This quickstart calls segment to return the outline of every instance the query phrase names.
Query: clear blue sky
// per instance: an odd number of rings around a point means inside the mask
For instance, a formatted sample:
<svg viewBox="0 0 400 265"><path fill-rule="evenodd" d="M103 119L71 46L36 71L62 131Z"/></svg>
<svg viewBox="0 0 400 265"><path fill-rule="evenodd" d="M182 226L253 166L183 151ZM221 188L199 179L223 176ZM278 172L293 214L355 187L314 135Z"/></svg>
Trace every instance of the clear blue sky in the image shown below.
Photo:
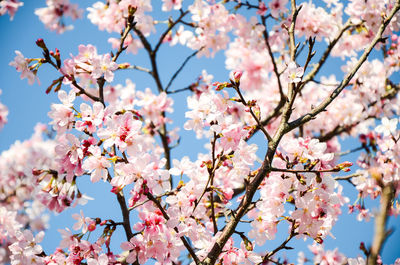
<svg viewBox="0 0 400 265"><path fill-rule="evenodd" d="M46 96L44 92L53 79L59 76L51 67L42 67L39 72L40 84L28 85L27 80L19 80L19 74L7 64L15 57L14 50L19 50L27 57L40 57L41 51L35 44L36 38L43 38L50 49L58 48L61 52L62 59L68 58L70 53L77 54L77 48L79 44L92 44L97 46L99 53L109 52L111 47L106 41L109 37L118 35L101 32L86 19L73 22L75 29L60 35L47 31L43 25L33 13L35 8L44 6L45 1L25 1L24 6L20 8L12 22L5 16L0 17L0 48L0 89L4 92L0 97L0 101L9 108L8 124L0 132L0 151L6 150L14 141L28 139L33 132L33 127L37 122L48 123L49 119L47 115L52 102L59 102L54 92ZM113 218L120 221L121 217L114 194L109 192L110 188L109 184L100 183L92 184L86 179L79 182L80 190L97 199L85 206L68 210L59 215L51 214L50 228L42 245L48 253L52 252L59 241L60 237L56 229L68 227L72 228L73 221L71 214L83 208L86 215L92 217ZM328 238L325 245L326 249L338 247L341 252L351 257L355 257L362 253L358 249L359 241L371 242L373 227L373 222L361 223L355 220L357 216L344 214L332 231L337 239L333 240ZM227 79L228 73L224 67L224 54L220 52L212 59L195 60L189 63L186 69L176 81L176 89L184 87L193 82L203 69L207 69L208 73L213 74L216 80L222 81ZM167 44L158 56L161 75L164 83L191 51L180 47L171 48ZM181 145L173 151L173 155L176 159L187 155L195 160L197 152L204 152L203 142L196 141L193 132L185 132L182 128L181 133L182 138ZM393 263L396 257L400 257L400 225L398 221L392 218L390 224L396 228L384 248L383 255L385 263ZM124 83L124 78L129 78L137 84L137 89L143 89L149 87L155 90L155 86L153 82L146 74L132 71L117 72L117 78L115 82ZM178 124L183 124L184 116L185 96L189 94L185 92L174 97L175 112L170 117L176 120ZM149 66L146 55L142 53L136 56L130 55L120 57L119 62L128 61L138 65ZM278 239L268 243L262 248L272 249L279 244L286 235L287 229L282 227ZM304 250L309 254L305 246L312 241L295 240L289 245ZM350 186L343 183L346 192L353 202L356 195ZM84 9L96 1L92 0L76 1ZM285 252L292 262L296 262L296 250ZM338 67L332 62L325 67L341 76L337 71ZM155 14L160 15L161 5L154 4ZM345 141L349 148L355 145L355 141ZM255 142L262 143L262 137L256 137ZM355 159L355 154L345 160ZM124 238L121 232L118 238Z"/></svg>

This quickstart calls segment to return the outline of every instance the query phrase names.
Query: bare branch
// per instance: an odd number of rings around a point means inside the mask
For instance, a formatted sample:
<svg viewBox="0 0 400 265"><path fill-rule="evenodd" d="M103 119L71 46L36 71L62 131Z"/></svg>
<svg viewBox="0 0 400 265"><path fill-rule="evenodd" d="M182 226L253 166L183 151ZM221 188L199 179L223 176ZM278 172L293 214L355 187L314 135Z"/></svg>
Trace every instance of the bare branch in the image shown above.
<svg viewBox="0 0 400 265"><path fill-rule="evenodd" d="M190 59L197 55L204 47L201 47L200 49L194 52L186 58L182 64L179 68L174 74L171 78L166 87L165 90L166 93L169 93L168 90L172 84L175 79L183 69Z"/></svg>
<svg viewBox="0 0 400 265"><path fill-rule="evenodd" d="M125 69L132 69L144 72L151 74L151 70L140 66L132 65L127 66L129 67L118 68L122 70Z"/></svg>
<svg viewBox="0 0 400 265"><path fill-rule="evenodd" d="M186 12L181 12L180 16L174 21L169 24L168 28L164 31L159 40L154 49L154 53L156 53L160 47L168 33L172 30L172 28L182 20L184 16L188 14L190 12L188 11L184 11Z"/></svg>

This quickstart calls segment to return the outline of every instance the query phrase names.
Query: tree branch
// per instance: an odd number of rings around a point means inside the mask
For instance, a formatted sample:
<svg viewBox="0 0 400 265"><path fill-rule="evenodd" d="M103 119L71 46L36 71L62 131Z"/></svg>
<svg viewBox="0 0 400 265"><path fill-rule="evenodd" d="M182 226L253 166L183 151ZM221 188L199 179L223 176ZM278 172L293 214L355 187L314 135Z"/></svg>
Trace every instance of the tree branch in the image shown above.
<svg viewBox="0 0 400 265"><path fill-rule="evenodd" d="M184 16L185 16L190 12L188 11L184 11L186 12L181 11L181 13L179 17L174 21L169 24L168 28L164 31L159 40L154 49L155 54L156 53L160 47L168 33L172 30L173 27L181 21Z"/></svg>
<svg viewBox="0 0 400 265"><path fill-rule="evenodd" d="M174 74L168 83L165 89L165 91L167 94L172 92L168 92L168 90L172 84L175 79L183 69L190 59L197 55L204 47L202 47L198 50L197 50L187 57L179 68Z"/></svg>
<svg viewBox="0 0 400 265"><path fill-rule="evenodd" d="M375 228L373 242L369 252L369 255L367 259L367 265L376 265L377 263L378 256L380 253L384 242L388 235L388 231L386 229L386 225L388 217L389 212L391 207L391 203L394 197L394 192L395 190L392 183L388 183L383 186L382 190L381 201L381 207L379 212L375 219Z"/></svg>
<svg viewBox="0 0 400 265"><path fill-rule="evenodd" d="M268 143L268 149L263 162L253 180L247 185L245 194L235 212L235 215L230 220L222 231L220 235L216 240L211 250L201 264L208 265L214 265L226 243L232 235L241 219L246 214L248 207L252 204L252 200L259 186L271 170L271 163L275 154L277 147L285 132L288 118L290 117L292 102L286 102L285 108L282 120L273 138ZM295 0L292 0L292 7L294 6L292 13L292 23L291 27L294 31L294 25L299 9L296 8ZM294 59L295 52L294 49L291 53ZM293 41L292 50L294 47L294 38ZM292 97L290 100L294 99L294 92ZM293 33L292 38L295 37Z"/></svg>

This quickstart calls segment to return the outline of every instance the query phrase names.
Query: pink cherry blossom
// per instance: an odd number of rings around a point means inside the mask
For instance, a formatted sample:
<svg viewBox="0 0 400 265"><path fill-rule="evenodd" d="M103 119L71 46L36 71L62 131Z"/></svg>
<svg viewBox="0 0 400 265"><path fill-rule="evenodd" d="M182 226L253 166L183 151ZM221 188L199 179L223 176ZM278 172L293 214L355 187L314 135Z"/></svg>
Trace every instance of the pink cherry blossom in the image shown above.
<svg viewBox="0 0 400 265"><path fill-rule="evenodd" d="M172 9L179 10L182 6L182 0L163 0L163 4L162 9L164 11L170 11Z"/></svg>
<svg viewBox="0 0 400 265"><path fill-rule="evenodd" d="M78 120L75 125L77 129L82 131L87 128L87 129L89 133L93 133L96 131L96 127L98 127L103 124L104 114L104 109L103 105L99 102L95 102L94 104L93 102L93 110L88 104L84 103L83 102L80 106L82 120Z"/></svg>
<svg viewBox="0 0 400 265"><path fill-rule="evenodd" d="M81 209L80 214L73 214L72 217L77 220L77 223L74 224L73 229L76 230L81 230L84 235L88 230L88 224L91 220L91 218L87 217L85 217L82 210Z"/></svg>
<svg viewBox="0 0 400 265"><path fill-rule="evenodd" d="M100 180L101 178L105 181L107 178L107 168L111 166L111 164L107 159L106 157L102 156L100 148L97 146L90 146L88 150L91 154L83 163L82 168L91 172L91 176L90 178L92 182L96 182Z"/></svg>
<svg viewBox="0 0 400 265"><path fill-rule="evenodd" d="M37 79L38 69L43 66L53 70L53 88L58 91L58 101L51 105L49 113L51 129L39 123L31 139L16 142L0 155L0 264L118 264L131 263L165 265L185 263L205 263L227 265L273 263L292 264L283 251L298 240L314 241L309 253L298 251L298 264L365 264L365 259L347 257L336 249L324 249L322 243L329 237L341 236L334 228L347 208L359 222L368 222L383 197L392 202L381 214L394 219L399 214L400 152L398 123L400 100L396 76L400 69L399 11L391 16L396 4L393 0L309 1L296 4L296 11L287 0L256 1L164 0L157 5L148 0L109 0L94 2L89 6L87 19L99 29L113 34L107 38L112 50L89 44L79 44L71 55L38 42L41 52L30 60L18 51L11 65L31 84ZM72 215L73 226L59 231L62 239L53 253L39 245L48 224L48 211L59 213L78 204L85 204L90 198L81 192L104 186L122 214L118 217L93 206L90 219L81 211ZM46 0L46 7L34 11L46 27L60 33L72 28L65 19L82 17L82 11L68 0ZM21 3L16 0L0 0L0 15L9 12L11 19ZM211 68L222 70L220 57L225 61L226 73L214 78L209 72ZM7 109L0 103L0 128L9 118ZM215 61L197 60L197 66L191 63L202 56L215 57ZM332 56L333 62L343 74L332 73ZM196 144L186 139L194 136L203 139ZM373 250L362 244L359 249L370 254ZM344 179L353 185L341 186ZM347 198L350 189L356 194ZM377 263L383 263L384 257L379 257ZM89 181L88 186L82 186L82 181ZM200 65L210 69L199 70Z"/></svg>
<svg viewBox="0 0 400 265"><path fill-rule="evenodd" d="M17 0L5 0L0 2L0 16L5 15L3 14L8 13L10 16L10 20L13 20L14 16L17 11L19 7L23 6L24 3Z"/></svg>
<svg viewBox="0 0 400 265"><path fill-rule="evenodd" d="M29 64L30 64L32 60L24 57L22 53L20 51L16 50L15 52L17 56L14 59L14 61L10 62L9 65L14 66L18 72L21 72L21 79L28 78L28 81L31 85L36 81L34 80L38 80L35 73L31 71Z"/></svg>
<svg viewBox="0 0 400 265"><path fill-rule="evenodd" d="M297 67L295 62L290 62L287 67L286 71L284 73L283 80L287 83L296 83L300 82L302 77L304 73L304 69L301 67Z"/></svg>
<svg viewBox="0 0 400 265"><path fill-rule="evenodd" d="M53 128L57 131L63 132L68 129L72 128L72 123L74 119L72 107L75 99L75 92L71 90L68 95L65 91L61 90L58 93L58 97L63 104L52 104L51 107L52 110L47 115L54 120L49 124L53 124Z"/></svg>
<svg viewBox="0 0 400 265"><path fill-rule="evenodd" d="M105 55L93 59L92 64L93 69L92 73L92 77L97 79L103 76L104 76L104 79L108 82L112 82L114 78L114 74L113 71L114 71L119 67L116 63L111 60L111 56L109 54L105 54Z"/></svg>
<svg viewBox="0 0 400 265"><path fill-rule="evenodd" d="M269 8L272 16L275 17L279 17L280 12L281 13L285 13L288 10L286 6L288 2L288 0L272 0L274 1L270 1L268 5Z"/></svg>
<svg viewBox="0 0 400 265"><path fill-rule="evenodd" d="M386 117L383 117L381 121L382 123L374 129L377 133L381 133L385 136L393 135L395 132L397 127L398 119L396 118L390 120Z"/></svg>

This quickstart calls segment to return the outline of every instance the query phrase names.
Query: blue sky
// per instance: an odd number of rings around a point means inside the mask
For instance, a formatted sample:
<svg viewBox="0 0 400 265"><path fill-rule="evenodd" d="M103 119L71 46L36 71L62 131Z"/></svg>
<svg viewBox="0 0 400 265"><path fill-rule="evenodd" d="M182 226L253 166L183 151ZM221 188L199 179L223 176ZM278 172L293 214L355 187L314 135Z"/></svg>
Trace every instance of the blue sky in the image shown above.
<svg viewBox="0 0 400 265"><path fill-rule="evenodd" d="M45 1L25 1L24 6L20 8L12 22L5 16L0 17L0 48L0 89L4 92L0 96L0 101L9 108L8 124L0 131L0 151L8 149L11 144L17 140L28 139L33 132L33 128L37 122L47 123L50 121L47 115L50 109L50 103L59 101L55 93L45 94L45 90L52 80L58 77L55 70L46 66L42 67L39 71L40 84L28 85L27 80L20 80L19 75L14 68L8 65L15 56L14 50L19 50L27 57L40 57L41 51L35 44L36 39L43 38L50 49L59 48L63 60L68 57L70 53L77 54L79 44L92 44L98 47L99 54L110 52L110 46L106 39L119 35L100 31L86 19L80 20L72 22L76 28L61 35L47 31L39 20L33 13L35 8L44 6ZM84 208L85 216L121 219L119 208L115 207L116 201L114 194L109 192L110 188L109 184L101 183L91 184L86 178L79 181L80 190L97 199L84 206L68 210L58 215L51 214L50 230L46 235L43 245L48 252L52 252L59 241L60 237L56 230L60 228L71 227L74 221L71 217L72 213ZM358 249L359 241L364 241L367 245L371 241L373 229L373 222L365 223L358 222L355 215L347 215L344 208L344 214L331 233L336 236L336 240L328 238L325 242L326 249L338 247L340 251L351 257L355 257L362 254ZM228 79L228 72L225 68L224 54L220 51L213 59L192 60L174 84L173 90L184 87L193 82L203 69L214 76L215 80L222 81ZM170 47L166 45L160 51L158 59L162 80L165 84L171 75L191 51L180 47ZM182 129L180 133L182 137L181 145L172 152L175 159L188 155L194 160L197 156L195 151L206 152L203 147L204 141L196 141L193 132L187 132ZM391 218L389 227L396 227L383 251L384 263L393 263L396 257L400 256L398 244L400 239L400 225L397 219ZM136 85L137 89L152 88L155 92L155 83L144 73L133 71L119 71L115 83L124 83L125 78L130 78ZM188 92L173 95L175 111L170 117L180 124L184 122L184 108ZM144 52L137 55L121 55L119 62L128 61L141 66L148 66L149 62ZM266 243L262 250L271 249L278 245L286 235L287 229L282 225L277 240ZM296 240L289 245L304 250L311 241ZM353 202L356 195L350 185L343 183L346 193ZM324 68L341 76L336 65L336 61L332 61ZM90 0L78 1L82 8L86 8L96 1ZM284 252L295 262L296 250ZM343 143L350 148L356 145L355 141L348 140ZM160 15L161 5L154 4L155 14ZM261 136L254 138L254 143L264 143ZM115 242L123 238L123 233L118 233ZM355 160L356 154L346 157L346 160ZM118 243L113 244L118 247Z"/></svg>

